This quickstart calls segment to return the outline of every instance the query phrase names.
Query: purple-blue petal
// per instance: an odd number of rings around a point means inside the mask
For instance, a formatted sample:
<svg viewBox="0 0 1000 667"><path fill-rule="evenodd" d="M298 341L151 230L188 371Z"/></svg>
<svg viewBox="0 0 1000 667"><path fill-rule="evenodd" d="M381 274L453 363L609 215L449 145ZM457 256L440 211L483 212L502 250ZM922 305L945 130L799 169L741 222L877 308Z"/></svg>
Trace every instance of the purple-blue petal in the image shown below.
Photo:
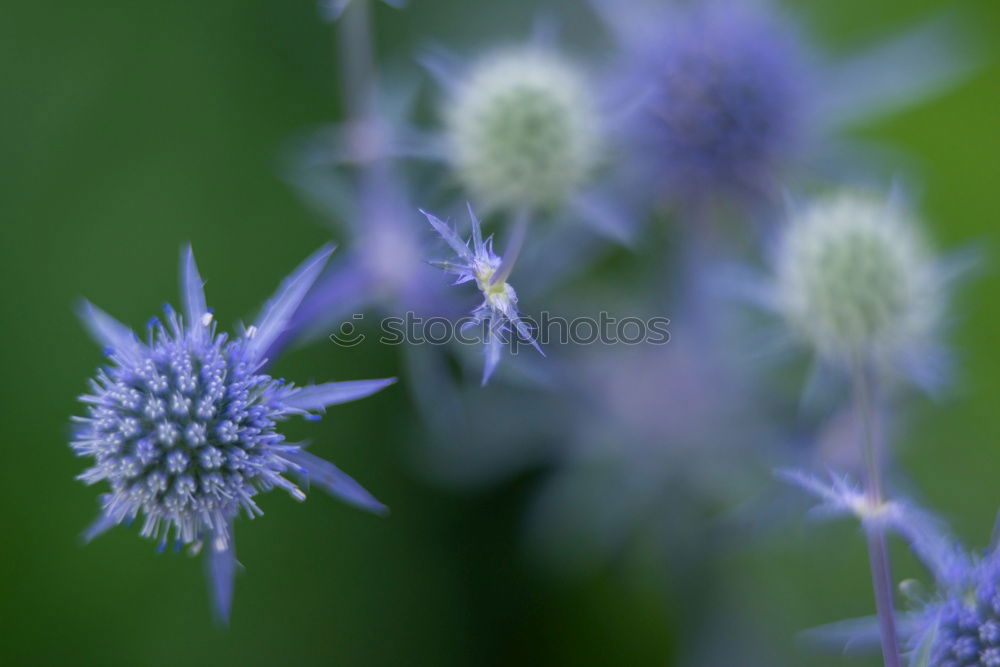
<svg viewBox="0 0 1000 667"><path fill-rule="evenodd" d="M116 521L103 512L101 512L97 519L89 525L81 535L84 543L88 543L100 536L117 525Z"/></svg>
<svg viewBox="0 0 1000 667"><path fill-rule="evenodd" d="M218 549L214 539L210 539L211 543L208 548L206 558L206 563L209 591L214 612L218 621L228 626L234 591L234 582L237 564L232 530L231 527L225 549Z"/></svg>
<svg viewBox="0 0 1000 667"><path fill-rule="evenodd" d="M181 261L181 286L182 304L187 325L195 339L202 340L205 328L201 320L208 311L203 286L203 282L199 274L191 246L187 245L182 252Z"/></svg>
<svg viewBox="0 0 1000 667"><path fill-rule="evenodd" d="M488 339L486 343L485 360L481 385L485 386L488 382L500 360L503 344L501 337L494 327L488 334Z"/></svg>
<svg viewBox="0 0 1000 667"><path fill-rule="evenodd" d="M298 389L282 402L290 408L310 411L322 409L329 406L354 401L371 395L395 383L396 378L333 382Z"/></svg>
<svg viewBox="0 0 1000 667"><path fill-rule="evenodd" d="M302 469L303 473L311 483L317 484L332 495L356 507L378 514L388 514L388 508L376 499L356 481L331 463L303 450L298 451L286 453L285 458Z"/></svg>
<svg viewBox="0 0 1000 667"><path fill-rule="evenodd" d="M127 327L88 301L83 300L78 307L78 315L95 341L104 347L110 347L130 361L138 360L140 344L134 333Z"/></svg>
<svg viewBox="0 0 1000 667"><path fill-rule="evenodd" d="M285 279L273 297L264 308L260 317L256 323L254 335L247 347L247 352L250 358L260 359L273 343L285 330L305 296L324 268L329 257L335 248L331 245L326 245L305 260L292 274Z"/></svg>
<svg viewBox="0 0 1000 667"><path fill-rule="evenodd" d="M470 261L473 259L474 255L467 245L456 232L450 226L433 215L421 209L421 212L436 231L461 258Z"/></svg>

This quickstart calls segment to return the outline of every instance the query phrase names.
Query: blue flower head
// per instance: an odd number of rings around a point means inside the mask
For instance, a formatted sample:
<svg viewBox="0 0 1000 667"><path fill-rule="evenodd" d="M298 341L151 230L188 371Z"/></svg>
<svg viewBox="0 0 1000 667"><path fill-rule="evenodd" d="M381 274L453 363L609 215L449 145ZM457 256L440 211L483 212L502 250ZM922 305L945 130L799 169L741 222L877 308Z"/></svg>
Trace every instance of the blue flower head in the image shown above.
<svg viewBox="0 0 1000 667"><path fill-rule="evenodd" d="M421 211L432 226L456 253L457 257L453 260L433 261L433 265L457 276L454 285L475 281L484 301L472 311L470 320L463 325L463 331L486 323L486 358L482 381L483 386L487 383L497 365L504 342L515 336L528 341L538 352L543 354L526 322L522 319L517 307L518 300L515 290L507 281L516 258L518 248L523 237L523 226L517 227L520 231L506 260L494 253L491 235L484 241L479 221L469 205L469 212L472 223L472 248L446 223L425 211Z"/></svg>
<svg viewBox="0 0 1000 667"><path fill-rule="evenodd" d="M764 7L740 1L706 0L646 18L639 30L630 29L621 37L626 53L624 80L640 101L640 107L628 132L649 178L669 197L700 198L711 195L752 193L772 186L776 170L797 150L804 119L806 75L803 55L792 31ZM615 2L606 12L628 12Z"/></svg>
<svg viewBox="0 0 1000 667"><path fill-rule="evenodd" d="M927 604L916 616L915 630L911 642L915 656L927 656L927 664L939 667L954 667L977 665L988 667L1000 667L1000 553L995 549L983 560L969 560L964 567L954 570L951 585L935 600Z"/></svg>
<svg viewBox="0 0 1000 667"><path fill-rule="evenodd" d="M920 600L919 607L900 616L899 622L911 660L909 664L916 666L950 667L975 666L1000 667L1000 552L995 547L983 558L971 555L941 526L940 522L911 503L891 499L874 506L863 491L841 478L835 477L828 483L819 478L794 471L782 471L778 475L822 499L815 512L826 517L849 515L857 518L866 526L876 522L905 539L933 576L938 591L933 595ZM870 621L840 623L814 631L813 636L856 643L878 632L874 619Z"/></svg>
<svg viewBox="0 0 1000 667"><path fill-rule="evenodd" d="M109 362L90 383L90 392L81 397L88 415L74 418L77 429L70 447L93 463L79 478L89 485L107 481L111 491L102 497L102 516L86 533L87 540L120 523L141 517L141 535L159 540L161 549L172 539L178 547L189 544L195 553L207 542L215 603L220 616L228 618L235 562L231 525L242 511L251 518L262 513L255 496L276 487L303 501L306 494L288 477L289 473L319 485L347 502L378 513L386 508L338 468L306 451L303 445L287 443L276 425L292 416L316 417L325 407L365 397L393 383L392 379L334 383L300 387L265 374L266 350L287 326L292 315L326 263L332 249L326 247L312 256L284 282L256 322L234 337L218 333L190 247L181 259L182 314L165 305L165 324L151 319L145 341L140 340L131 330L91 304L83 303L81 317L95 339L105 347Z"/></svg>

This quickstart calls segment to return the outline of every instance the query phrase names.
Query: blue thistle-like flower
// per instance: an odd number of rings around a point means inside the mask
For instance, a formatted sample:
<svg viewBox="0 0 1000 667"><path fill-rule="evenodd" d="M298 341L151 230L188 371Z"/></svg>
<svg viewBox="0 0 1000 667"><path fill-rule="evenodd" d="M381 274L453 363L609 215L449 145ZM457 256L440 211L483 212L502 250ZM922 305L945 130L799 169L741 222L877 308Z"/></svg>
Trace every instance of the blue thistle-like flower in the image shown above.
<svg viewBox="0 0 1000 667"><path fill-rule="evenodd" d="M909 664L919 667L1000 667L1000 552L995 546L984 558L969 554L941 525L939 521L911 503L893 499L874 506L864 493L844 479L832 476L830 484L801 472L781 471L780 476L823 500L817 511L824 516L853 515L866 525L876 522L905 539L933 576L937 587L936 594L919 598L917 608L899 615L899 623L911 660ZM874 619L838 623L811 632L818 639L869 643L878 630Z"/></svg>
<svg viewBox="0 0 1000 667"><path fill-rule="evenodd" d="M969 562L965 567L954 572L955 582L939 597L925 606L916 616L916 627L912 641L912 648L916 656L926 656L926 664L938 667L960 667L967 666L1000 667L1000 554L994 549L986 558Z"/></svg>
<svg viewBox="0 0 1000 667"><path fill-rule="evenodd" d="M772 188L778 170L798 148L805 123L808 73L795 33L775 15L752 3L710 0L682 8L633 18L645 25L629 27L621 37L626 54L623 78L642 102L628 133L653 184L669 197L698 198L715 194L740 194ZM616 2L607 8L607 15L629 13Z"/></svg>
<svg viewBox="0 0 1000 667"><path fill-rule="evenodd" d="M917 667L1000 667L1000 551L995 546L984 556L969 554L922 512L910 505L894 502L886 506L893 509L886 513L886 526L908 540L916 554L930 570L937 585L936 593L915 598L919 606L898 616L911 666ZM874 619L840 623L813 631L814 637L870 643L877 630ZM798 476L797 482L812 487L817 482ZM817 488L811 489L824 496L832 491ZM901 586L904 592L910 588Z"/></svg>
<svg viewBox="0 0 1000 667"><path fill-rule="evenodd" d="M290 473L314 483L347 502L372 512L385 512L385 507L334 465L307 452L303 445L287 443L276 425L292 416L315 418L327 407L368 396L393 383L393 379L332 383L300 387L265 374L266 351L281 333L327 261L333 248L325 247L308 259L282 284L257 321L233 338L217 333L212 311L207 308L201 280L190 247L181 254L182 314L165 305L166 324L151 319L143 342L131 330L88 302L83 304L81 317L94 338L104 346L110 363L99 371L81 401L87 405L87 416L74 418L77 428L71 447L78 456L91 458L94 464L78 477L88 485L108 481L111 492L103 496L101 518L84 534L88 540L118 524L142 516L141 535L159 540L161 551L172 537L178 547L187 543L197 553L207 541L214 599L219 615L228 618L235 562L231 525L241 512L252 518L263 513L254 498L261 492L281 487L297 500L305 500L305 493L287 477Z"/></svg>
<svg viewBox="0 0 1000 667"><path fill-rule="evenodd" d="M425 211L421 211L431 225L456 253L456 260L431 261L432 265L457 276L454 286L474 281L483 296L483 302L471 312L471 320L463 324L463 331L486 323L486 358L482 380L483 386L487 383L498 363L503 345L515 336L527 341L544 356L527 323L522 319L517 307L518 300L515 289L506 281L512 270L520 243L523 238L523 225L519 227L521 231L519 240L512 244L514 248L504 260L493 251L493 236L483 239L480 222L469 205L468 209L472 223L472 248L446 223Z"/></svg>
<svg viewBox="0 0 1000 667"><path fill-rule="evenodd" d="M734 196L744 200L772 196L785 171L805 161L814 169L843 168L842 153L855 151L833 136L863 121L913 105L951 87L974 69L979 60L968 34L951 17L937 16L881 40L846 60L828 57L802 37L796 24L768 0L694 0L669 6L650 0L591 0L619 43L623 55L611 87L621 90L615 96L636 99L635 108L623 130L648 188L665 198L698 205L711 196Z"/></svg>

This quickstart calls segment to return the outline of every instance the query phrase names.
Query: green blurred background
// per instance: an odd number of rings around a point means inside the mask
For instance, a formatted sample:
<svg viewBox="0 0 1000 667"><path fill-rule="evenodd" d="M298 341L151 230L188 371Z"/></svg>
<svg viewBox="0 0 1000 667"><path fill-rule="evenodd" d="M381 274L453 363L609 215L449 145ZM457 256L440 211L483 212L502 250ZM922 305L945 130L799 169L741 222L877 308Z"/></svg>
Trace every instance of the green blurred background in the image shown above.
<svg viewBox="0 0 1000 667"><path fill-rule="evenodd" d="M74 300L85 295L130 325L141 326L163 301L177 301L177 253L182 243L193 242L217 318L225 325L252 314L287 271L330 236L276 174L277 153L285 141L304 129L339 118L332 30L318 20L315 3L276 0L4 2L0 20L0 71L5 93L0 104L0 274L2 278L1 421L0 664L173 665L191 664L674 665L692 603L655 565L638 558L580 580L555 580L523 553L520 534L524 509L539 472L482 492L441 491L419 480L410 460L421 427L402 386L340 409L322 423L290 427L292 438L310 434L319 453L333 459L394 509L389 519L372 518L317 493L301 506L278 492L265 498L266 518L237 524L239 556L248 569L238 578L232 628L213 625L199 559L155 552L155 545L122 528L84 547L78 536L95 514L97 491L73 480L83 467L67 447L68 417L101 357L73 315ZM926 0L816 0L792 5L823 46L844 51L947 7L959 8L977 28L989 62L972 80L933 102L863 129L863 137L905 150L921 180L922 207L942 248L958 248L975 239L987 253L986 269L961 293L954 339L963 374L954 395L940 404L920 403L910 410L900 440L902 461L929 505L942 513L969 544L985 547L1000 500L1000 416L996 388L1000 373L996 216L1000 176L1000 3L990 0L949 3ZM869 613L871 602L864 547L853 525L801 525L724 556L710 584L734 593L733 627L717 627L720 644L735 633L754 635L779 665L877 664L863 659L817 655L795 639L801 628ZM380 49L398 63L429 40L466 47L524 35L538 6L533 1L416 0L407 12L376 7ZM398 349L347 350L321 343L284 357L275 372L299 381L375 377L399 373ZM554 3L576 33L598 30L581 2ZM919 575L919 568L897 548L899 576Z"/></svg>

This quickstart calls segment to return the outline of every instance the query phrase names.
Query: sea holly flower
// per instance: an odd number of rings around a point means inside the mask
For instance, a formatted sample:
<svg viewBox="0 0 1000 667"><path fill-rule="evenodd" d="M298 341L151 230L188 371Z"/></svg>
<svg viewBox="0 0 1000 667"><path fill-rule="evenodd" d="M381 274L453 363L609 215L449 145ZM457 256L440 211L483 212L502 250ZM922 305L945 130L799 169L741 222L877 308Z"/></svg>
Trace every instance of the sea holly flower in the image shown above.
<svg viewBox="0 0 1000 667"><path fill-rule="evenodd" d="M456 87L455 93L446 110L446 137L449 157L457 177L477 200L491 206L515 210L559 207L583 186L593 174L599 155L600 124L594 99L583 76L568 62L551 52L534 47L499 52L478 60Z"/></svg>
<svg viewBox="0 0 1000 667"><path fill-rule="evenodd" d="M699 209L708 199L734 198L740 203L777 203L780 186L792 169L803 165L826 170L843 170L846 144L834 137L851 126L914 104L947 89L971 70L976 61L968 40L949 22L938 16L862 50L849 59L831 59L808 41L794 21L769 0L697 0L669 5L648 0L591 0L619 47L620 56L609 85L623 90L615 97L635 100L629 121L622 124L622 133L640 177L657 199Z"/></svg>
<svg viewBox="0 0 1000 667"><path fill-rule="evenodd" d="M145 340L89 302L82 305L81 319L97 342L105 347L109 363L98 371L82 401L87 407L87 416L73 418L76 428L71 447L77 455L91 459L92 466L78 477L88 485L107 482L111 491L102 496L100 517L84 536L89 540L117 524L141 518L140 535L158 540L161 551L171 539L178 548L186 544L196 553L206 544L211 588L216 611L224 619L228 619L236 561L232 525L241 512L250 518L264 514L256 501L257 494L279 487L301 502L306 496L289 475L319 486L348 503L380 514L387 508L336 466L305 450L305 445L286 442L277 424L295 416L316 420L327 407L369 396L393 383L394 379L336 382L301 387L266 374L268 348L285 330L293 314L326 263L333 249L327 246L310 257L284 281L254 324L233 337L218 332L211 309L207 308L202 282L189 247L181 255L182 313L164 305L165 324L153 317L148 326Z"/></svg>
<svg viewBox="0 0 1000 667"><path fill-rule="evenodd" d="M851 371L858 365L908 376L929 389L940 381L946 366L936 338L943 327L948 281L954 270L933 257L911 212L897 198L846 191L820 198L791 213L791 218L778 243L770 303L784 319L794 337L810 346L828 366Z"/></svg>
<svg viewBox="0 0 1000 667"><path fill-rule="evenodd" d="M625 126L625 136L661 197L701 200L710 195L756 193L773 186L774 173L798 150L804 128L809 75L797 36L782 20L752 3L711 1L634 16L629 15L637 9L608 4L606 15L626 31L621 36L624 56L619 78L639 102L631 123ZM643 21L640 30L620 25L628 20Z"/></svg>
<svg viewBox="0 0 1000 667"><path fill-rule="evenodd" d="M935 597L914 615L915 625L910 642L915 664L939 667L958 667L966 665L980 665L984 667L1000 667L1000 552L994 547L983 559L967 559L963 566L953 570L950 585L942 588Z"/></svg>
<svg viewBox="0 0 1000 667"><path fill-rule="evenodd" d="M505 260L493 252L493 237L483 238L480 222L469 205L469 212L472 223L472 249L451 226L425 211L421 211L431 225L456 253L456 259L430 262L435 266L456 276L455 285L474 281L483 297L483 302L471 312L471 320L462 325L464 330L485 324L486 359L482 379L483 386L487 383L496 367L504 344L520 338L529 342L538 352L543 354L528 325L522 318L517 308L518 299L515 290L507 281L512 269L523 238L524 226L520 225L515 230L515 238Z"/></svg>
<svg viewBox="0 0 1000 667"><path fill-rule="evenodd" d="M862 491L835 476L829 483L803 473L782 471L780 476L818 496L823 501L819 509L825 515L854 515L864 523L878 521L889 530L903 537L933 577L937 590L917 596L909 595L913 608L899 614L899 625L911 666L922 667L1000 666L1000 552L994 544L983 556L968 553L935 519L912 504L900 501L887 501L874 514ZM874 619L860 619L833 624L810 631L811 636L827 643L872 644L876 631ZM900 587L906 593L915 587L915 582Z"/></svg>
<svg viewBox="0 0 1000 667"><path fill-rule="evenodd" d="M608 100L604 90L582 65L561 54L547 30L537 30L535 37L523 44L490 51L474 58L461 58L440 49L424 55L423 62L443 90L441 102L442 129L426 141L427 155L446 165L452 178L487 210L583 224L601 236L620 242L631 239L635 216L625 210L612 162L614 155L607 150L606 136L619 102Z"/></svg>
<svg viewBox="0 0 1000 667"><path fill-rule="evenodd" d="M921 368L933 354L945 301L939 267L934 264L909 213L894 199L846 191L815 200L808 208L794 212L777 248L773 304L794 336L810 345L826 364L851 378L859 423L859 442L865 463L865 490L850 497L843 488L833 496L860 516L865 524L882 648L885 664L898 664L899 647L889 559L885 540L886 520L890 520L894 506L885 502L882 493L881 455L875 435L875 395L872 381L907 374L916 379L939 375L936 368Z"/></svg>
<svg viewBox="0 0 1000 667"><path fill-rule="evenodd" d="M814 360L802 398L807 405L825 396L845 378L856 377L858 372L873 373L882 386L910 383L933 397L949 382L952 363L943 339L949 325L948 300L956 285L978 265L975 248L941 255L933 253L913 210L896 190L886 194L865 190L846 189L822 195L804 203L788 200L785 222L770 241L767 259L770 276L739 270L720 279L734 295L773 317L764 344L772 354L804 349L812 351Z"/></svg>

